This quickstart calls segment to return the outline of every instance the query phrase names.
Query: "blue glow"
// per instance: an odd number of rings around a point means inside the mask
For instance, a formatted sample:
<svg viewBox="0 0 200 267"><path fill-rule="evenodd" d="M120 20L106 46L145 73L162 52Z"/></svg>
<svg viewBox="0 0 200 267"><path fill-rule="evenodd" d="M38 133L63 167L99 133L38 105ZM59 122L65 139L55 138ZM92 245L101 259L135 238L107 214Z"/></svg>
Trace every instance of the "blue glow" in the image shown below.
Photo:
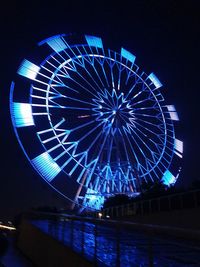
<svg viewBox="0 0 200 267"><path fill-rule="evenodd" d="M47 44L56 52L60 52L67 48L66 44L64 42L61 38L60 36L54 36L46 40Z"/></svg>
<svg viewBox="0 0 200 267"><path fill-rule="evenodd" d="M58 165L52 158L48 153L49 152L45 152L43 153L32 160L32 163L33 165L42 176L49 182L51 182L61 170L61 169Z"/></svg>
<svg viewBox="0 0 200 267"><path fill-rule="evenodd" d="M155 86L156 88L160 88L162 85L162 84L155 74L153 73L151 73L148 77Z"/></svg>
<svg viewBox="0 0 200 267"><path fill-rule="evenodd" d="M30 104L24 103L19 103L13 102L12 105L12 114L16 128L17 127L31 126L35 124L34 123L32 113L32 109Z"/></svg>
<svg viewBox="0 0 200 267"><path fill-rule="evenodd" d="M87 201L87 204L85 204L91 208L98 210L100 210L104 202L104 196L98 195L100 194L92 189L88 188L85 196L85 200Z"/></svg>
<svg viewBox="0 0 200 267"><path fill-rule="evenodd" d="M28 78L32 80L34 80L35 79L37 75L40 70L40 67L29 61L25 59L24 59L21 64L17 72L20 75Z"/></svg>
<svg viewBox="0 0 200 267"><path fill-rule="evenodd" d="M121 48L121 53L122 57L126 58L128 60L133 63L135 62L136 57L131 53L125 49L123 48Z"/></svg>
<svg viewBox="0 0 200 267"><path fill-rule="evenodd" d="M93 36L85 35L86 40L89 46L100 48L104 49L103 48L103 46L102 39L98 37Z"/></svg>
<svg viewBox="0 0 200 267"><path fill-rule="evenodd" d="M164 174L162 178L163 185L164 184L168 186L173 185L175 183L176 179L174 175L168 170L164 173Z"/></svg>

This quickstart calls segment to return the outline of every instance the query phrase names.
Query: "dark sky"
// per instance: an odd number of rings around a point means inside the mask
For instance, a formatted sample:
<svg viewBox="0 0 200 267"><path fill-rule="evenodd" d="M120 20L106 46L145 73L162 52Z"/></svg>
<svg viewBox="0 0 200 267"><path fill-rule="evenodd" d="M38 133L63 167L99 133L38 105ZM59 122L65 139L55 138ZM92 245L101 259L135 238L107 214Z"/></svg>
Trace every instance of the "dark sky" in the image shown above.
<svg viewBox="0 0 200 267"><path fill-rule="evenodd" d="M19 64L23 58L28 58L35 49L37 43L47 37L61 33L93 34L102 37L109 47L117 50L122 46L137 56L137 63L146 73L155 72L164 85L163 92L176 107L181 121L181 138L184 142L184 150L183 169L178 184L186 186L193 180L200 178L199 173L200 160L199 153L199 122L200 108L198 104L200 95L199 80L199 54L200 25L198 1L177 1L173 0L163 1L144 0L130 1L120 1L117 5L116 1L65 1L41 1L41 3L34 1L10 1L1 5L0 10L1 53L0 57L1 61L0 98L0 142L1 150L0 199L0 218L11 217L20 211L33 206L57 204L61 206L65 204L64 200L60 199L40 178L27 161L15 137L10 118L9 109L9 93L11 81L15 79L15 74Z"/></svg>

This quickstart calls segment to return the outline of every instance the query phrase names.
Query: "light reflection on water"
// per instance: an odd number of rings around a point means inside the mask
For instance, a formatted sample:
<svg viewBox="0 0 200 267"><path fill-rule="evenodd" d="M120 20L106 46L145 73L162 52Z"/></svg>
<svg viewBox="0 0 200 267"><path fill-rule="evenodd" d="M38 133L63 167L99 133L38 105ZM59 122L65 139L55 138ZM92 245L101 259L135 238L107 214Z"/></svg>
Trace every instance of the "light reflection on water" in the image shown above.
<svg viewBox="0 0 200 267"><path fill-rule="evenodd" d="M171 241L158 238L151 239L150 237L140 232L132 231L122 228L118 232L116 227L101 225L96 226L93 223L67 220L68 221L60 221L36 220L31 222L45 232L51 235L71 248L78 253L82 255L89 260L96 263L96 266L104 267L108 266L133 267L184 267L200 266L200 249L196 251L194 249L188 253L188 248L181 244L177 245Z"/></svg>

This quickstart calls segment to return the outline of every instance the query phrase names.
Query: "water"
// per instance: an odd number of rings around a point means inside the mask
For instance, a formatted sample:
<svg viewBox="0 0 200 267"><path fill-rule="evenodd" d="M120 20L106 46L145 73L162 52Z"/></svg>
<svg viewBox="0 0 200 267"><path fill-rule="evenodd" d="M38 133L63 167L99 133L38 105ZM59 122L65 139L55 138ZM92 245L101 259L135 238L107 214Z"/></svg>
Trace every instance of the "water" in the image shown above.
<svg viewBox="0 0 200 267"><path fill-rule="evenodd" d="M108 266L133 267L195 267L200 266L200 247L190 243L172 239L168 239L160 237L152 237L140 232L121 228L120 231L113 223L113 226L97 225L87 222L67 220L60 221L36 220L31 222L43 231L51 235L55 238L62 242L67 246L71 247L74 251L82 255L89 260L96 263L96 266L104 267Z"/></svg>

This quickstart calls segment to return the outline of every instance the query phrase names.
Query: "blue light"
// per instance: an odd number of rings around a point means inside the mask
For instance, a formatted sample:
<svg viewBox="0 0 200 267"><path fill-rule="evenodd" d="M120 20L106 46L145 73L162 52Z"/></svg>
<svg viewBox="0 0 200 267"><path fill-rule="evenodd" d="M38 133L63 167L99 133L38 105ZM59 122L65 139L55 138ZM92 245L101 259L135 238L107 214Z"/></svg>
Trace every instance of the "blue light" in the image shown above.
<svg viewBox="0 0 200 267"><path fill-rule="evenodd" d="M122 57L126 58L128 60L133 63L135 62L136 57L131 53L125 49L123 48L121 48L121 53Z"/></svg>
<svg viewBox="0 0 200 267"><path fill-rule="evenodd" d="M98 37L93 36L85 35L86 40L89 46L100 48L104 49L103 48L103 46L102 39Z"/></svg>
<svg viewBox="0 0 200 267"><path fill-rule="evenodd" d="M88 188L85 196L85 201L86 199L87 203L86 205L96 210L100 210L104 202L104 196L99 195L95 190Z"/></svg>
<svg viewBox="0 0 200 267"><path fill-rule="evenodd" d="M151 73L148 77L155 86L157 90L159 88L163 85L162 84L154 73Z"/></svg>
<svg viewBox="0 0 200 267"><path fill-rule="evenodd" d="M47 44L56 52L60 52L66 49L67 47L63 40L62 41L61 36L54 36L46 40Z"/></svg>
<svg viewBox="0 0 200 267"><path fill-rule="evenodd" d="M32 163L33 165L36 169L42 176L43 177L49 182L51 182L61 170L61 169L58 165L52 158L48 153L49 152L45 152L43 153L32 160Z"/></svg>
<svg viewBox="0 0 200 267"><path fill-rule="evenodd" d="M173 185L176 181L176 179L174 175L168 170L164 173L164 174L162 178L163 185L164 184L168 186Z"/></svg>
<svg viewBox="0 0 200 267"><path fill-rule="evenodd" d="M17 72L20 75L28 78L32 80L34 80L36 77L39 71L40 71L40 67L36 65L28 60L24 59L21 64Z"/></svg>
<svg viewBox="0 0 200 267"><path fill-rule="evenodd" d="M15 125L17 127L31 126L35 124L34 123L32 113L32 109L30 104L24 103L19 103L13 102L12 105L12 110L11 110Z"/></svg>

